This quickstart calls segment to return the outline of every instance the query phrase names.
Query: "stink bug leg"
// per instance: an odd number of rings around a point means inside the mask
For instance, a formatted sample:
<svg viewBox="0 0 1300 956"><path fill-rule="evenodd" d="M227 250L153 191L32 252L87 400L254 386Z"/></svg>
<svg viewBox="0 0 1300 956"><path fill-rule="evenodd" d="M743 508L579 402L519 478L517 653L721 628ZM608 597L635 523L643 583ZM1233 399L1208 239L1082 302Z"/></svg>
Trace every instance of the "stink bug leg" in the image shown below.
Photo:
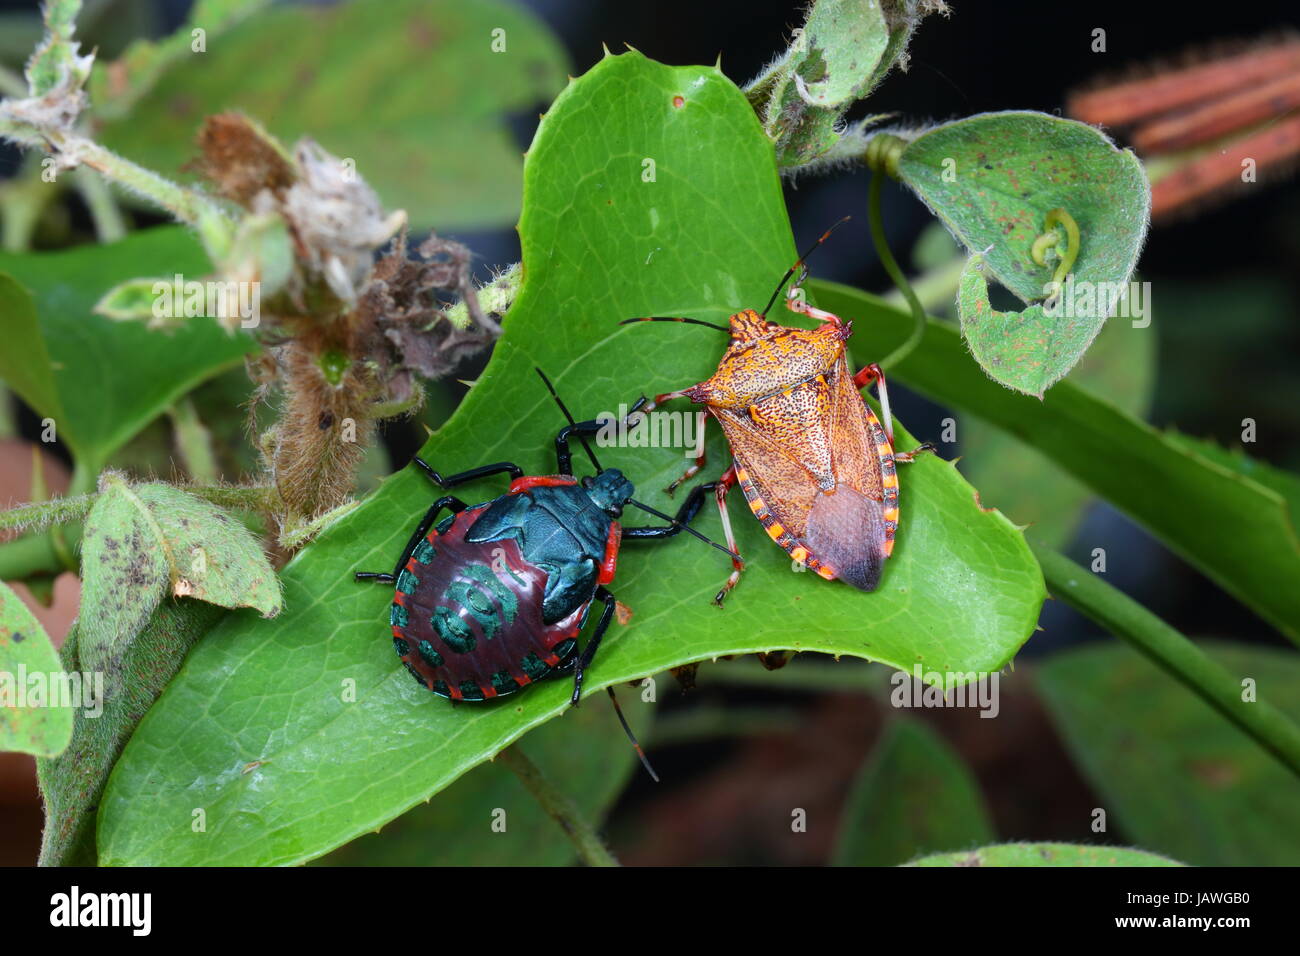
<svg viewBox="0 0 1300 956"><path fill-rule="evenodd" d="M466 509L466 503L453 496L444 496L436 501L427 511L406 545L392 572L355 572L354 579L358 581L372 580L388 584L393 584L421 540L425 538L441 510L445 508L454 514L458 514Z"/></svg>
<svg viewBox="0 0 1300 956"><path fill-rule="evenodd" d="M672 497L679 486L694 477L705 465L707 461L707 455L703 452L695 460L693 465L687 468L685 472L668 486L664 491L668 496Z"/></svg>
<svg viewBox="0 0 1300 956"><path fill-rule="evenodd" d="M714 597L714 604L720 608L727 595L738 583L745 564L738 553L726 505L726 496L731 487L735 485L737 478L734 465L726 470L718 481L701 486L701 490L713 490L718 506L726 543L732 554L733 569L723 586Z"/></svg>
<svg viewBox="0 0 1300 956"><path fill-rule="evenodd" d="M877 393L881 404L882 422L887 438L892 448L894 443L892 413L888 395L887 385L884 373L878 364L873 363L861 368L854 377L854 386L860 390L867 388L874 382L877 386Z"/></svg>

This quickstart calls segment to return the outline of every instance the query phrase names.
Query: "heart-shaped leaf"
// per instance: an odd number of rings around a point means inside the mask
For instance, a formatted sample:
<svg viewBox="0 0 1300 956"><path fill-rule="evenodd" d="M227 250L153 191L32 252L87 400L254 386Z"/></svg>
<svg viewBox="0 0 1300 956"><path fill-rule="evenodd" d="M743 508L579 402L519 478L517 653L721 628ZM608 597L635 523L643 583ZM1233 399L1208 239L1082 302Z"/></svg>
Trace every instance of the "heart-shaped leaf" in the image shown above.
<svg viewBox="0 0 1300 956"><path fill-rule="evenodd" d="M59 754L71 740L73 718L71 705L59 695L60 680L63 672L56 652L43 628L18 596L5 583L0 583L0 751L15 751L47 756Z"/></svg>
<svg viewBox="0 0 1300 956"><path fill-rule="evenodd" d="M11 290L0 294L0 325L7 343L0 353L0 376L42 416L54 419L57 434L94 473L109 456L189 390L224 369L235 365L255 346L245 334L229 335L210 319L198 318L165 333L91 314L96 303L111 287L143 275L179 273L197 280L212 271L198 243L180 226L141 231L111 245L78 247L67 251L23 254L0 253L0 268L34 293L36 329L28 306Z"/></svg>
<svg viewBox="0 0 1300 956"><path fill-rule="evenodd" d="M564 421L533 370L545 368L576 415L594 417L638 396L698 381L717 363L724 341L697 327L677 324L617 326L621 318L652 314L724 317L735 307L763 302L795 255L770 144L740 91L714 67L669 68L633 53L605 59L564 91L549 111L527 158L522 239L526 279L490 364L454 416L422 453L447 472L510 458L534 475L555 470L552 437ZM566 708L570 688L552 681L496 704L452 707L415 684L395 660L386 623L392 589L355 583L352 571L388 568L438 489L409 467L334 525L283 570L286 612L270 623L232 617L201 644L141 726L114 773L101 811L100 854L105 863L284 863L310 859L397 816ZM869 594L792 569L758 524L733 504L733 524L748 565L741 584L720 612L709 600L731 568L725 556L683 535L660 547L628 542L612 589L633 612L629 625L614 627L587 677L587 693L696 660L780 648L813 650L941 671L994 671L1007 664L1035 626L1043 594L1041 575L1020 534L1002 515L982 512L952 465L926 456L902 474L902 529L879 591ZM693 453L680 447L599 448L602 463L625 470L656 508L674 507L658 490L681 472ZM488 479L457 492L468 501L502 493L504 482ZM714 434L708 476L721 472L728 457ZM722 536L716 511L697 521L704 534ZM201 806L207 833L195 838L190 817ZM676 424L694 423L694 409L686 406ZM914 441L899 427L901 448Z"/></svg>
<svg viewBox="0 0 1300 956"><path fill-rule="evenodd" d="M355 167L389 208L405 208L414 227L447 229L506 224L519 212L519 151L508 128L508 115L547 100L563 85L567 61L562 48L535 16L516 4L489 0L357 0L331 5L286 4L254 16L171 68L130 114L104 127L103 144L171 177L194 156L194 135L205 116L237 109L267 124L269 131L287 144L306 134Z"/></svg>
<svg viewBox="0 0 1300 956"><path fill-rule="evenodd" d="M1117 149L1103 134L1088 125L1035 112L1014 111L978 115L936 127L908 142L898 157L897 174L974 254L963 276L958 300L963 330L978 361L995 380L1037 397L1073 367L1122 300L1134 314L1146 303L1124 298L1149 221L1150 189L1139 160L1129 151ZM1019 313L992 310L980 269L985 266L1025 304L1049 300ZM1052 224L1059 209L1078 227L1077 249L1067 227ZM1054 242L1050 253L1042 249L1035 259L1034 244L1047 235ZM1057 274L1060 258L1073 259L1066 276ZM1065 283L1059 294L1049 297L1054 280Z"/></svg>

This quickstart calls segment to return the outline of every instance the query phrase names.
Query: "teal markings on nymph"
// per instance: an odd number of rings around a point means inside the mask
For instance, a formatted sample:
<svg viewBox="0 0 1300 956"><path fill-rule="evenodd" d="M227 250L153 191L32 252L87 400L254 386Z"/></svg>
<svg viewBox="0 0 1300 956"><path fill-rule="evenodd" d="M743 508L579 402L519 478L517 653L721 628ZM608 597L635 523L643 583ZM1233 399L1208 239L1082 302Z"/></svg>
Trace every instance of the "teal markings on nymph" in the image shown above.
<svg viewBox="0 0 1300 956"><path fill-rule="evenodd" d="M420 641L417 647L420 655L427 664L432 667L441 667L444 663L444 658L437 651L429 640L425 639Z"/></svg>
<svg viewBox="0 0 1300 956"><path fill-rule="evenodd" d="M527 676L534 681L542 679L550 672L551 668L543 662L539 656L534 652L530 652L524 656L520 663L522 669Z"/></svg>
<svg viewBox="0 0 1300 956"><path fill-rule="evenodd" d="M403 605L394 602L390 608L390 626L404 627L408 626L409 618L409 613L407 608Z"/></svg>
<svg viewBox="0 0 1300 956"><path fill-rule="evenodd" d="M404 594L410 595L414 594L419 584L419 579L405 568L399 572L396 581L396 590Z"/></svg>
<svg viewBox="0 0 1300 956"><path fill-rule="evenodd" d="M431 564L436 556L436 550L427 538L419 542L412 552L412 558L416 561L422 564Z"/></svg>
<svg viewBox="0 0 1300 956"><path fill-rule="evenodd" d="M467 623L448 608L440 606L435 608L431 620L432 625L442 639L453 652L464 654L473 651L476 645L476 640Z"/></svg>
<svg viewBox="0 0 1300 956"><path fill-rule="evenodd" d="M451 582L444 593L443 600L449 603L458 605L468 612L479 625L485 639L490 640L498 634L503 626L508 626L514 621L518 611L518 598L511 590L503 585L489 567L483 564L468 564L460 569L461 576ZM439 619L447 620L440 616L434 619L435 626L439 627Z"/></svg>

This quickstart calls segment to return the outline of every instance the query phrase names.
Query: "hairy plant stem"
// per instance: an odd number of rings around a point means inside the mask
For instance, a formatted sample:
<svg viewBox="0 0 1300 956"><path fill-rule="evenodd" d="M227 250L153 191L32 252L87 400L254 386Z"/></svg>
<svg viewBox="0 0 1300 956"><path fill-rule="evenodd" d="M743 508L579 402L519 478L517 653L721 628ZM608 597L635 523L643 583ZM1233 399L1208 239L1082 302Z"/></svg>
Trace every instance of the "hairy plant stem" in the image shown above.
<svg viewBox="0 0 1300 956"><path fill-rule="evenodd" d="M127 222L110 189L101 175L89 169L79 169L74 171L74 181L77 191L88 208L98 240L102 243L114 242L125 237L127 230Z"/></svg>
<svg viewBox="0 0 1300 956"><path fill-rule="evenodd" d="M151 200L182 222L195 228L210 258L215 262L220 261L229 250L233 235L233 224L221 207L213 200L199 192L179 186L152 171L116 154L83 135L56 130L42 129L12 118L0 117L0 136L32 149L48 148L58 155L66 165L88 167L129 190Z"/></svg>
<svg viewBox="0 0 1300 956"><path fill-rule="evenodd" d="M496 760L515 774L543 808L560 826L572 841L579 856L587 865L606 867L620 865L568 795L557 789L516 743L507 747L497 755Z"/></svg>
<svg viewBox="0 0 1300 956"><path fill-rule="evenodd" d="M1229 673L1196 645L1157 616L1098 577L1058 553L1031 541L1051 594L1088 617L1140 652L1238 727L1300 778L1300 726L1278 709L1263 701L1243 701L1240 678Z"/></svg>

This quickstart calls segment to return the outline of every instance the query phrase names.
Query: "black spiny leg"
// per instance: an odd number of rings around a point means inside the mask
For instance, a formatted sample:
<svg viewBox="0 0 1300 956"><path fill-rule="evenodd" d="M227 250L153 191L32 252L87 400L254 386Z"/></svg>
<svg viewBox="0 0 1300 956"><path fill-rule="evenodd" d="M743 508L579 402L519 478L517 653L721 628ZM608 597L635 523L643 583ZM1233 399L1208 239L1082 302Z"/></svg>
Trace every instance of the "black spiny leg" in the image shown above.
<svg viewBox="0 0 1300 956"><path fill-rule="evenodd" d="M572 475L572 454L569 444L571 437L577 436L587 448L587 453L591 454L590 446L586 446L586 438L595 436L610 425L610 420L604 419L571 423L567 425L558 433L555 441L557 460L557 473L563 475ZM617 426L620 432L626 427L629 419L647 403L647 397L641 396L630 409L628 416L618 422Z"/></svg>
<svg viewBox="0 0 1300 956"><path fill-rule="evenodd" d="M599 586L596 590L593 600L601 600L606 605L592 635L577 658L574 667L574 687L571 698L571 706L577 706L580 698L585 670L591 663L614 614L616 603L614 596L604 586Z"/></svg>
<svg viewBox="0 0 1300 956"><path fill-rule="evenodd" d="M622 539L627 540L665 539L677 535L695 518L703 503L706 494L714 491L716 484L711 482L694 487L679 509L671 524L660 526L626 527L622 531Z"/></svg>
<svg viewBox="0 0 1300 956"><path fill-rule="evenodd" d="M417 527L404 549L392 572L355 572L355 580L373 580L388 584L395 583L397 576L410 558L419 541L424 538L437 519L439 512L444 508L457 515L468 507L464 502L453 496L444 496L434 503L428 510Z"/></svg>
<svg viewBox="0 0 1300 956"><path fill-rule="evenodd" d="M414 457L413 462L424 471L429 478L444 489L451 488L470 481L502 473L510 473L512 480L522 477L523 471L520 467L510 462L500 462L471 469L445 477L441 475L420 457Z"/></svg>

